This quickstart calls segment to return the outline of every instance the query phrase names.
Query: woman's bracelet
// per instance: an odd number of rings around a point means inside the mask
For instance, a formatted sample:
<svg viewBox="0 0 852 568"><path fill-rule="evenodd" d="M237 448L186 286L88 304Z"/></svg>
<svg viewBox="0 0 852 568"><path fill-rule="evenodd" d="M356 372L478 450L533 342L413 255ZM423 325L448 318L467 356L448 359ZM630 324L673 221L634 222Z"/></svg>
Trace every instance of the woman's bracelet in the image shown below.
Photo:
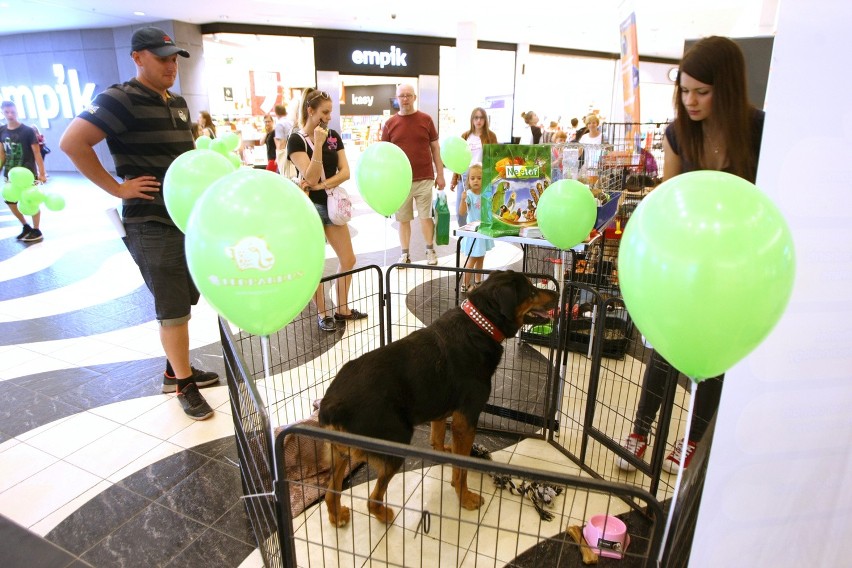
<svg viewBox="0 0 852 568"><path fill-rule="evenodd" d="M322 164L324 162L321 160L317 160L319 159L312 158L312 162L314 162Z"/></svg>

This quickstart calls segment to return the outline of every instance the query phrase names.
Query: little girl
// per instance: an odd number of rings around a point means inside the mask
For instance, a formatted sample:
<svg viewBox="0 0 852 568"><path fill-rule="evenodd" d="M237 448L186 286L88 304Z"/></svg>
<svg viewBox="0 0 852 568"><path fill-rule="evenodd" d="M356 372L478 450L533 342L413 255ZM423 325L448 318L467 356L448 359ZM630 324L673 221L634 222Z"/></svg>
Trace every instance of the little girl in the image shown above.
<svg viewBox="0 0 852 568"><path fill-rule="evenodd" d="M466 216L468 222L481 221L481 210L482 168L481 164L477 163L470 166L466 176L465 183L466 187L464 192L458 213ZM493 240L488 238L476 238L464 237L462 241L462 253L469 256L464 268L483 269L484 256L486 252L494 247ZM461 288L461 292L468 292L481 283L481 274L464 273L464 282ZM475 277L473 285L471 281L471 276Z"/></svg>

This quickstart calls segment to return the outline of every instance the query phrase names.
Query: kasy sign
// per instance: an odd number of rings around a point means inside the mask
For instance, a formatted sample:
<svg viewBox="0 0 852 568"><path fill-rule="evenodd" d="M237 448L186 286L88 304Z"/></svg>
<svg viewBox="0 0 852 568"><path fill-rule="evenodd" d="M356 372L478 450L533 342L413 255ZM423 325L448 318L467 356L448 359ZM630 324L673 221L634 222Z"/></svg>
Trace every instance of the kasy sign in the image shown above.
<svg viewBox="0 0 852 568"><path fill-rule="evenodd" d="M3 100L15 101L20 121L29 121L35 119L39 127L43 129L50 129L50 119L55 119L61 116L68 119L73 118L90 104L94 96L96 85L90 82L81 85L77 69L70 69L66 70L62 64L53 64L53 74L56 79L55 84L16 85L0 86L0 94Z"/></svg>

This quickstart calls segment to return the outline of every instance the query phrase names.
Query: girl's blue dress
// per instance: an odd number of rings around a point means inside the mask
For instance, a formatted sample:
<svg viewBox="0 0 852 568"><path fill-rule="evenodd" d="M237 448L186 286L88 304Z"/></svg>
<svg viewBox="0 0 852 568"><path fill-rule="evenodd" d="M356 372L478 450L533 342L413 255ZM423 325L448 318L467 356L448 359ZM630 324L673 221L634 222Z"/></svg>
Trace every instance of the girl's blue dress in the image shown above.
<svg viewBox="0 0 852 568"><path fill-rule="evenodd" d="M493 239L484 237L478 238L472 238L466 236L462 238L462 251L465 256L478 257L484 256L487 251L494 248ZM470 191L466 192L467 214L467 222L481 221L481 194L477 195Z"/></svg>

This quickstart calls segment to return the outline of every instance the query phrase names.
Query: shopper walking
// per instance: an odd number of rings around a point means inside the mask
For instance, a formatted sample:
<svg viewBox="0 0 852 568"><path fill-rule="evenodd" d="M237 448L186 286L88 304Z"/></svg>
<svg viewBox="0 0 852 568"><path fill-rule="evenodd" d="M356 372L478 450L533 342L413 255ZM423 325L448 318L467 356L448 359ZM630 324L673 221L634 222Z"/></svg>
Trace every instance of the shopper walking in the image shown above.
<svg viewBox="0 0 852 568"><path fill-rule="evenodd" d="M0 106L7 124L0 126L0 167L4 172L4 177L8 181L9 171L15 167L23 167L29 169L33 174L38 183L46 183L47 176L37 134L34 129L21 123L18 119L17 106L11 101L3 101ZM17 202L5 201L9 208L22 226L21 232L16 236L17 240L30 243L38 242L43 240L43 235L39 227L41 215L40 211L31 216L32 224L27 223L25 216L19 211Z"/></svg>
<svg viewBox="0 0 852 568"><path fill-rule="evenodd" d="M684 55L676 82L674 100L677 119L666 128L663 145L665 154L664 176L666 180L686 172L697 170L715 170L728 172L750 181L755 182L765 113L750 104L748 99L744 56L735 42L726 38L714 36L700 40ZM647 448L651 425L660 408L670 365L661 355L654 351L643 378L643 386L635 416L633 429L623 446L641 460ZM700 443L719 404L724 375L698 383L695 393L694 411L683 467L688 467L696 446ZM679 470L683 441L679 440L674 448L664 460L663 469L674 474ZM636 468L620 457L616 462L621 469L632 470Z"/></svg>
<svg viewBox="0 0 852 568"><path fill-rule="evenodd" d="M186 415L197 421L212 417L213 411L199 391L199 387L211 385L218 381L218 375L193 368L190 363L188 324L192 305L196 304L200 296L189 274L184 247L184 236L171 219L164 203L161 187L168 167L179 155L194 148L190 124L190 114L184 99L168 90L175 83L178 67L177 56L189 57L189 53L178 47L165 31L154 27L145 27L133 33L131 55L137 70L136 77L120 85L115 85L96 96L91 106L73 120L61 138L60 146L83 175L109 194L121 198L126 236L124 240L154 298L161 340L167 359L162 392L175 392ZM113 158L119 182L106 170L93 148L105 138Z"/></svg>
<svg viewBox="0 0 852 568"><path fill-rule="evenodd" d="M399 234L401 249L400 263L410 263L411 222L414 217L412 207L416 205L422 234L426 244L426 257L428 265L438 265L437 255L434 249L434 223L431 217L432 197L432 187L436 186L442 191L446 185L444 175L437 130L431 117L427 114L414 108L416 97L412 85L400 84L395 92L401 109L385 123L382 132L382 141L390 142L400 147L409 159L412 167L413 181L409 195L395 216L400 225Z"/></svg>

